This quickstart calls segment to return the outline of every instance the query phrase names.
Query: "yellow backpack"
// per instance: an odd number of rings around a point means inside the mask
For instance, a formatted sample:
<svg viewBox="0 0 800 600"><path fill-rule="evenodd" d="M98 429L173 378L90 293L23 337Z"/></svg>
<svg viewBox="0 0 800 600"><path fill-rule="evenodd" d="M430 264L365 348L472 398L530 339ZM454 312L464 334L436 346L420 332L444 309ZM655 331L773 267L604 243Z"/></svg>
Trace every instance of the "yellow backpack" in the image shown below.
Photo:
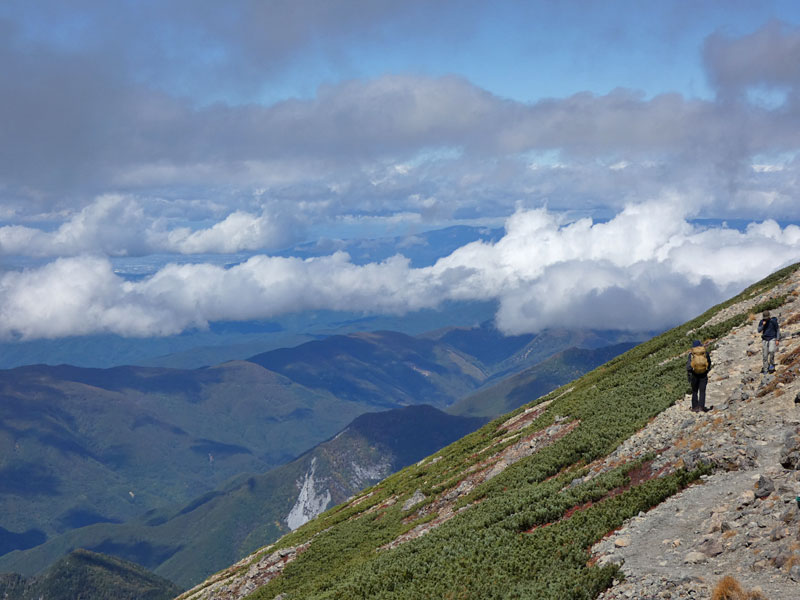
<svg viewBox="0 0 800 600"><path fill-rule="evenodd" d="M691 348L691 358L690 365L694 374L699 375L703 375L707 373L708 369L708 362L705 347L701 346Z"/></svg>

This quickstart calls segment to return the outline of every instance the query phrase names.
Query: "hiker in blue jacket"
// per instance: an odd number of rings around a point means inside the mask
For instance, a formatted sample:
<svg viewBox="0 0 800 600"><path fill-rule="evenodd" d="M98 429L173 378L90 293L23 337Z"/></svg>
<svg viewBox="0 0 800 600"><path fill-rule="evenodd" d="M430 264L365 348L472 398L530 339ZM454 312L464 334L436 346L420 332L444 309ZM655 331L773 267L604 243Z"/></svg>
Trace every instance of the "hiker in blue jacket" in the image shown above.
<svg viewBox="0 0 800 600"><path fill-rule="evenodd" d="M769 311L765 310L758 325L758 332L762 334L762 373L772 373L775 369L774 358L780 336L779 325L776 317L771 317Z"/></svg>
<svg viewBox="0 0 800 600"><path fill-rule="evenodd" d="M708 379L708 373L711 368L711 360L707 351L699 340L694 340L688 357L686 366L689 384L692 392L692 412L709 412L714 407L706 407L705 402L706 390Z"/></svg>

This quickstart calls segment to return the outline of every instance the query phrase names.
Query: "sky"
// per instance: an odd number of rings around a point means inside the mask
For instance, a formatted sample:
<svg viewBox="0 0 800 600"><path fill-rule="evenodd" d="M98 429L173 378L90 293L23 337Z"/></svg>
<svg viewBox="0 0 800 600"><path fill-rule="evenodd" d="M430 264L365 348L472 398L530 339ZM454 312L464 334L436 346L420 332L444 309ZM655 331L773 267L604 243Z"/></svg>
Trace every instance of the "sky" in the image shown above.
<svg viewBox="0 0 800 600"><path fill-rule="evenodd" d="M45 0L4 0L0 5L0 249L0 340L24 340L107 333L141 337L171 335L216 321L262 319L304 310L327 309L399 314L455 300L496 300L498 328L509 333L532 332L565 320L577 326L650 330L686 320L780 267L800 260L800 156L800 8L795 1L687 0L638 1L390 0ZM414 234L454 224L505 226L501 240L468 244L430 266L414 268L402 254L371 264L356 264L343 252L307 259L275 255L293 244L327 238ZM115 257L167 257L152 276L130 281L114 271ZM251 257L231 267L205 257L243 253Z"/></svg>

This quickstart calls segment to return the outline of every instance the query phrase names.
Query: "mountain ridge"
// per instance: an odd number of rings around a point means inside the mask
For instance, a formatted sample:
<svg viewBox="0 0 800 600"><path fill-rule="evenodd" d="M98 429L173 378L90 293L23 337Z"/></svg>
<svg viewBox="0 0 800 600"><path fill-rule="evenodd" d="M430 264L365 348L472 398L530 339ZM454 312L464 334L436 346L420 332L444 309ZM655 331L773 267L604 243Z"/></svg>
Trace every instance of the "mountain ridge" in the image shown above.
<svg viewBox="0 0 800 600"><path fill-rule="evenodd" d="M721 466L701 460L687 461L660 448L640 456L608 462L614 451L672 406L685 406L685 354L694 337L708 341L712 347L748 323L748 314L789 304L799 310L797 264L772 275L689 322L636 347L577 380L494 421L425 460L403 470L188 591L181 599L262 599L478 597L482 598L527 597L562 599L594 598L610 588L613 594L621 573L619 564L591 562L589 549L607 534L653 508ZM672 456L658 471L650 471L649 462Z"/></svg>
<svg viewBox="0 0 800 600"><path fill-rule="evenodd" d="M632 348L635 344L627 342L595 349L571 348L561 351L533 366L499 381L493 386L480 388L473 393L457 401L446 410L452 414L494 417L507 413L526 403L528 398L542 396L557 387L601 365L616 356Z"/></svg>
<svg viewBox="0 0 800 600"><path fill-rule="evenodd" d="M687 464L703 462L714 466L714 472L703 477L703 485L687 488L646 514L631 519L613 534L592 547L592 561L619 565L626 578L599 596L600 600L651 597L666 587L679 597L709 597L733 586L722 582L723 575L735 578L744 595L780 600L795 600L800 580L800 455L800 279L797 272L785 287L786 301L774 312L781 320L781 339L776 356L776 373L761 373L761 339L756 327L760 314L736 327L712 347L713 366L707 386L707 406L714 405L708 414L690 413L691 399L688 394L616 450L607 460L617 461L665 447L664 440L672 440L671 448L663 450L649 468L656 469L667 462L680 460ZM736 310L753 308L752 300L730 307L709 321L712 325L732 316Z"/></svg>

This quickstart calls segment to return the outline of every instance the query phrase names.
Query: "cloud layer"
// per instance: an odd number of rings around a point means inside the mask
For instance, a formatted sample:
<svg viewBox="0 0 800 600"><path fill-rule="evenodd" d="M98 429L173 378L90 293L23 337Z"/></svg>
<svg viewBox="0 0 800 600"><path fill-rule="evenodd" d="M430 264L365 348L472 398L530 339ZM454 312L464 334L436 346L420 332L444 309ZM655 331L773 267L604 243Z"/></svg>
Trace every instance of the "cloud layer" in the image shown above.
<svg viewBox="0 0 800 600"><path fill-rule="evenodd" d="M662 328L693 316L755 280L800 256L800 227L792 225L783 228L770 221L752 225L742 232L726 228L701 229L689 224L676 201L661 201L628 206L609 221L596 223L589 219L561 224L558 215L543 209L518 212L507 220L505 236L495 243L474 242L424 268L413 268L400 254L381 263L354 265L344 252L306 260L259 255L228 269L207 264L168 265L143 281L129 282L115 275L108 259L89 257L60 258L40 268L0 275L0 335L6 338L29 339L103 333L137 336L173 335L189 328L206 326L210 321L264 319L291 312L325 309L379 313L400 313L438 306L446 300L498 300L497 325L507 333L518 333L556 326L634 329Z"/></svg>
<svg viewBox="0 0 800 600"><path fill-rule="evenodd" d="M371 77L340 78L310 90L306 96L260 102L195 102L162 83L172 75L202 72L181 43L206 35L217 43L199 54L211 63L207 72L249 73L263 63L262 82L271 67L301 51L317 35L332 46L362 30L370 40L393 18L408 26L419 21L423 3L411 3L401 11L392 3L338 2L319 14L303 1L292 11L265 12L261 3L251 2L226 19L214 3L203 3L207 12L187 10L170 54L168 33L178 14L158 3L146 3L147 10L164 19L164 31L152 32L154 47L166 57L163 69L138 40L128 51L94 29L67 51L58 45L32 41L24 25L0 18L0 127L4 141L0 156L0 219L27 226L48 214L76 215L103 196L115 193L137 198L148 219L172 218L168 208L190 200L197 217L221 220L238 211L261 217L292 213L296 225L354 213L381 214L410 211L437 216L507 216L518 202L564 209L584 205L616 211L628 203L676 189L697 195L699 211L708 216L759 218L795 216L793 185L798 176L800 97L800 27L774 20L739 38L711 32L697 57L716 96L696 99L679 92L649 96L632 89L523 101L503 97L459 74L386 73ZM112 18L98 3L91 3L101 24ZM53 22L61 9L52 2ZM130 14L133 25L144 17ZM768 105L753 100L767 95Z"/></svg>
<svg viewBox="0 0 800 600"><path fill-rule="evenodd" d="M497 300L499 327L513 334L558 324L649 329L681 321L784 264L798 260L798 227L777 225L798 220L797 184L800 174L800 26L769 17L772 10L740 6L746 32L711 26L695 39L697 77L705 77L704 93L587 86L557 97L507 95L487 83L496 73L534 88L552 74L616 70L599 57L640 56L647 22L659 32L663 57L674 57L664 24L706 23L710 15L740 13L712 2L641 11L617 10L633 3L554 3L501 0L488 10L485 3L366 0L239 2L232 6L208 0L145 1L115 5L93 0L66 7L63 2L8 0L0 5L0 260L30 259L50 261L34 269L0 272L0 338L25 339L107 332L136 336L168 335L217 320L266 318L292 311L326 309L395 313L437 306L446 300ZM411 234L455 222L486 223L506 219L507 234L495 244L471 243L427 268L414 268L401 255L380 263L357 265L342 253L307 260L269 256L276 251L320 236L341 237L385 223ZM145 280L126 281L114 274L109 257L227 254L258 253L230 269L208 264L170 264ZM753 222L746 230L690 225L696 218ZM514 47L514 61L499 62L494 54L462 51ZM470 45L506 32L508 44ZM560 64L551 47L569 50L570 64ZM608 48L619 41L639 46ZM472 56L467 67L455 55ZM296 82L293 74L315 74Z"/></svg>

